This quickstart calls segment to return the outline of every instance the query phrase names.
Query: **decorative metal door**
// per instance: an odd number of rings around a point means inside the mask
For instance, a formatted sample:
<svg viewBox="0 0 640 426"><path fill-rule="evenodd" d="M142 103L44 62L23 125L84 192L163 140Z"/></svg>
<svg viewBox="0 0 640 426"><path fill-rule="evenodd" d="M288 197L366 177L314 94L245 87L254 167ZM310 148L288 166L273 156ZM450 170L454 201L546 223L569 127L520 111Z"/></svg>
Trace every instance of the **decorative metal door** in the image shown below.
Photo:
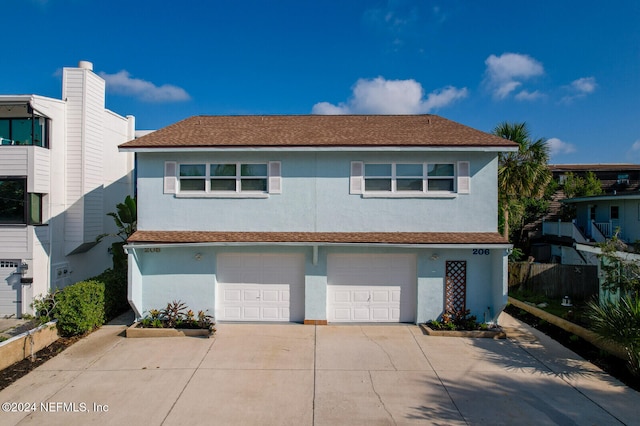
<svg viewBox="0 0 640 426"><path fill-rule="evenodd" d="M445 312L455 312L464 311L466 307L466 261L446 261L446 275L445 298Z"/></svg>

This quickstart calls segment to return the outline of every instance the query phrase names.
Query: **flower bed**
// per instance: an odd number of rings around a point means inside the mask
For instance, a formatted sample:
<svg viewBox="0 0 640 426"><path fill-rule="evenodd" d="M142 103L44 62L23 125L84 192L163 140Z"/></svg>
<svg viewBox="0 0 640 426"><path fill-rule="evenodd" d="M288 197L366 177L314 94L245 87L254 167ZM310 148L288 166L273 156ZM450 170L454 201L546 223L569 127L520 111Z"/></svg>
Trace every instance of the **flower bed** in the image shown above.
<svg viewBox="0 0 640 426"><path fill-rule="evenodd" d="M442 316L442 320L433 320L425 324L419 324L425 334L433 336L466 337L475 337L501 339L506 338L506 333L498 326L494 324L478 323L475 316L471 315L469 310L463 310L455 312L445 312Z"/></svg>
<svg viewBox="0 0 640 426"><path fill-rule="evenodd" d="M203 311L199 311L197 315L184 304L180 301L174 301L167 304L166 308L160 310L156 309L150 310L148 315L128 328L126 332L126 337L138 338L143 337L170 337L193 336L204 336L209 337L215 333L215 323L212 317Z"/></svg>

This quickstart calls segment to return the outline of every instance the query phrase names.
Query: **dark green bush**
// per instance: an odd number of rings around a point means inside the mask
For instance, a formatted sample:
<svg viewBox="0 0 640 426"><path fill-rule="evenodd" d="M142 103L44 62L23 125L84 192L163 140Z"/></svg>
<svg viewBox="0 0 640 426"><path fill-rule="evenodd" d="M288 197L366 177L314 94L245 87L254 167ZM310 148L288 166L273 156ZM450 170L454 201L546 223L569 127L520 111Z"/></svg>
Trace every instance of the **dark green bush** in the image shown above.
<svg viewBox="0 0 640 426"><path fill-rule="evenodd" d="M120 269L116 270L108 269L101 274L91 279L97 281L104 283L105 323L111 320L129 309L129 306L127 296L127 278L126 269Z"/></svg>
<svg viewBox="0 0 640 426"><path fill-rule="evenodd" d="M95 280L88 280L79 282L65 288L56 295L56 309L55 316L58 320L57 327L61 334L67 336L82 334L92 330L98 327L104 323L105 315L105 283Z"/></svg>

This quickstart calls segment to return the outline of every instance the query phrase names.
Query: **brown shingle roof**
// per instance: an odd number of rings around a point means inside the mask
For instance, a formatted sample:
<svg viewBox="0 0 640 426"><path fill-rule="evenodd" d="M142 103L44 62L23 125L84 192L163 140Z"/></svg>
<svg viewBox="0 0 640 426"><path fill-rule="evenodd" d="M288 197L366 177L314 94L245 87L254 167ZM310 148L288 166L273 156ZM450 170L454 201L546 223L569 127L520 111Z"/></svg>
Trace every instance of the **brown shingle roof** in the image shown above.
<svg viewBox="0 0 640 426"><path fill-rule="evenodd" d="M137 231L128 239L128 243L320 243L375 244L506 244L509 242L497 233L476 233L418 232L310 232L219 232L197 231Z"/></svg>
<svg viewBox="0 0 640 426"><path fill-rule="evenodd" d="M248 147L321 147L404 146L486 147L513 148L518 146L510 141L434 115L295 115L291 116L194 116L181 121L119 146L128 149L209 147L213 148Z"/></svg>

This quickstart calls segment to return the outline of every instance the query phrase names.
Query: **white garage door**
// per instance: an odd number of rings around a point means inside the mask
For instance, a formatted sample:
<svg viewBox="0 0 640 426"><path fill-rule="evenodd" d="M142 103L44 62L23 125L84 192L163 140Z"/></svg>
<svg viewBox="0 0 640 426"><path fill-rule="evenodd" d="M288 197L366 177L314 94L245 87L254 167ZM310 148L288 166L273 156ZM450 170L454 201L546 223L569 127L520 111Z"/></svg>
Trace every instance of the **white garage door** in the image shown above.
<svg viewBox="0 0 640 426"><path fill-rule="evenodd" d="M331 322L414 322L416 305L416 260L414 255L349 255L337 254L328 256L327 318Z"/></svg>
<svg viewBox="0 0 640 426"><path fill-rule="evenodd" d="M11 317L17 317L21 315L21 290L20 275L16 273L20 264L19 260L0 260L0 318Z"/></svg>
<svg viewBox="0 0 640 426"><path fill-rule="evenodd" d="M217 261L217 299L216 319L230 321L287 321L302 322L304 318L304 255L293 254L220 254Z"/></svg>

